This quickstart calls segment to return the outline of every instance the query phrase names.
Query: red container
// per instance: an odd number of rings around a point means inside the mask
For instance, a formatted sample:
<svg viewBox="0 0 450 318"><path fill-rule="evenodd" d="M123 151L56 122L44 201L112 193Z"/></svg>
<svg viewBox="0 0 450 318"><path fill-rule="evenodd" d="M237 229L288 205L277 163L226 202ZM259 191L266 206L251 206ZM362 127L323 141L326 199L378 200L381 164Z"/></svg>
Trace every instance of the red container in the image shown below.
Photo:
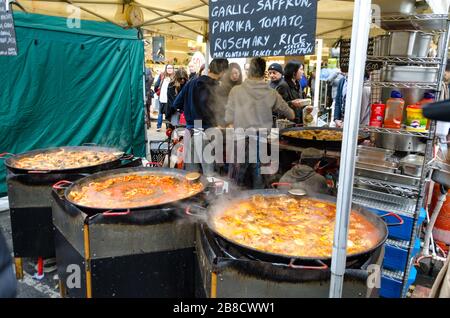
<svg viewBox="0 0 450 318"><path fill-rule="evenodd" d="M386 105L384 104L372 104L371 107L371 115L370 119L369 126L374 127L382 127L383 125L386 107Z"/></svg>

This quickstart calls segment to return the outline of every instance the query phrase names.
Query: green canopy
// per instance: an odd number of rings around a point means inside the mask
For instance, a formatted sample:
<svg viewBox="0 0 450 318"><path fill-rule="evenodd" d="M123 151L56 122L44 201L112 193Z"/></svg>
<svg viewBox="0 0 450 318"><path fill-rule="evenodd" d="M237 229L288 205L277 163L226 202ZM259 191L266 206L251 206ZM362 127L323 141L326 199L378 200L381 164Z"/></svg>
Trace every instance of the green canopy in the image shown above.
<svg viewBox="0 0 450 318"><path fill-rule="evenodd" d="M125 30L109 23L80 20L80 28L75 27L64 18L17 12L14 16L18 50L18 56L12 57L0 56L0 152L21 153L31 150L59 146L75 146L87 143L117 147L138 156L145 156L145 134L143 88L143 75L144 47L136 29ZM0 164L0 193L6 193L4 164Z"/></svg>

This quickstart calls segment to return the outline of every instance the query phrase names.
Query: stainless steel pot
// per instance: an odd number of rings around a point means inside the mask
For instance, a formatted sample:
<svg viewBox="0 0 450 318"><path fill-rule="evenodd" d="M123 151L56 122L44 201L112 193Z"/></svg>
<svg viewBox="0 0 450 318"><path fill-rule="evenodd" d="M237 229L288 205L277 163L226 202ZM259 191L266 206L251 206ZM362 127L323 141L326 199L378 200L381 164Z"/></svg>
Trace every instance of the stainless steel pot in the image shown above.
<svg viewBox="0 0 450 318"><path fill-rule="evenodd" d="M414 45L414 47L412 55L414 57L424 58L428 56L428 53L430 49L430 45L431 45L433 39L433 35L431 34L418 32L416 37Z"/></svg>
<svg viewBox="0 0 450 318"><path fill-rule="evenodd" d="M414 49L418 32L416 31L395 31L390 34L389 45L388 51L390 56L413 57Z"/></svg>
<svg viewBox="0 0 450 318"><path fill-rule="evenodd" d="M424 161L424 156L414 155L408 155L400 161L400 170L401 170L403 174L411 176L420 177L422 174L422 169Z"/></svg>
<svg viewBox="0 0 450 318"><path fill-rule="evenodd" d="M399 66L389 65L382 69L382 80L389 82L410 82L431 83L436 82L438 75L439 68L435 67L409 66Z"/></svg>
<svg viewBox="0 0 450 318"><path fill-rule="evenodd" d="M414 14L415 12L415 5L416 1L414 0L373 0L372 4L378 5L382 14L400 14L405 15Z"/></svg>
<svg viewBox="0 0 450 318"><path fill-rule="evenodd" d="M390 45L390 35L389 34L381 36L380 45L380 56L387 56L389 55Z"/></svg>
<svg viewBox="0 0 450 318"><path fill-rule="evenodd" d="M374 133L373 138L376 146L381 148L405 152L415 152L424 153L426 148L426 139L418 137L402 135L392 134L378 133Z"/></svg>

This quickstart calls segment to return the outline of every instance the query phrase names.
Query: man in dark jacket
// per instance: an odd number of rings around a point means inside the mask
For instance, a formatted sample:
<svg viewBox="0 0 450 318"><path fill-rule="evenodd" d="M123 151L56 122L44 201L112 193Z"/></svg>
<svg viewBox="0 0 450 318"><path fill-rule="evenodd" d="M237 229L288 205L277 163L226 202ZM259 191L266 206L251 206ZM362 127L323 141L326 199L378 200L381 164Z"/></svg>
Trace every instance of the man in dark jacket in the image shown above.
<svg viewBox="0 0 450 318"><path fill-rule="evenodd" d="M185 169L191 171L196 171L201 172L207 176L211 176L214 172L214 164L206 163L203 157L203 149L209 140L204 131L209 128L220 126L224 126L225 100L221 90L219 81L228 69L228 61L225 59L213 59L209 66L209 71L207 76L203 75L193 79L185 85L173 103L172 110L177 110L184 113L186 121L186 131L184 139L185 151ZM201 122L201 126L195 124Z"/></svg>
<svg viewBox="0 0 450 318"><path fill-rule="evenodd" d="M280 64L276 63L274 63L270 65L268 69L268 73L270 78L270 82L269 85L272 89L276 89L280 84L283 80L283 68Z"/></svg>
<svg viewBox="0 0 450 318"><path fill-rule="evenodd" d="M184 111L187 123L186 127L189 129L194 129L194 121L202 120L202 127L198 127L205 129L217 126L224 119L216 115L219 113L224 113L225 101L221 99L219 81L228 68L228 61L225 59L214 59L209 66L209 72L207 76L203 75L188 82L183 88L173 103L173 110Z"/></svg>
<svg viewBox="0 0 450 318"><path fill-rule="evenodd" d="M12 298L16 296L16 281L13 270L12 258L3 235L0 230L0 298Z"/></svg>

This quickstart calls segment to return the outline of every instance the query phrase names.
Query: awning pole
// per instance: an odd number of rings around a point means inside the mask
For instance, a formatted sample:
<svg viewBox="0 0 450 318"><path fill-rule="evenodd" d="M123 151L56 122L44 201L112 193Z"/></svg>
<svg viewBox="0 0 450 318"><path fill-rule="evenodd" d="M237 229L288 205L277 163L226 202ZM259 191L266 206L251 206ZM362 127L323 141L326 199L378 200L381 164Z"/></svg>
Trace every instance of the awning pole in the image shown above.
<svg viewBox="0 0 450 318"><path fill-rule="evenodd" d="M344 136L341 154L336 218L332 257L330 291L329 298L338 298L342 297L343 282L346 265L346 251L350 211L352 206L353 184L354 169L361 108L361 102L369 33L371 21L371 0L355 0L353 19L353 26L351 42L351 51L350 53L348 85L344 126Z"/></svg>

